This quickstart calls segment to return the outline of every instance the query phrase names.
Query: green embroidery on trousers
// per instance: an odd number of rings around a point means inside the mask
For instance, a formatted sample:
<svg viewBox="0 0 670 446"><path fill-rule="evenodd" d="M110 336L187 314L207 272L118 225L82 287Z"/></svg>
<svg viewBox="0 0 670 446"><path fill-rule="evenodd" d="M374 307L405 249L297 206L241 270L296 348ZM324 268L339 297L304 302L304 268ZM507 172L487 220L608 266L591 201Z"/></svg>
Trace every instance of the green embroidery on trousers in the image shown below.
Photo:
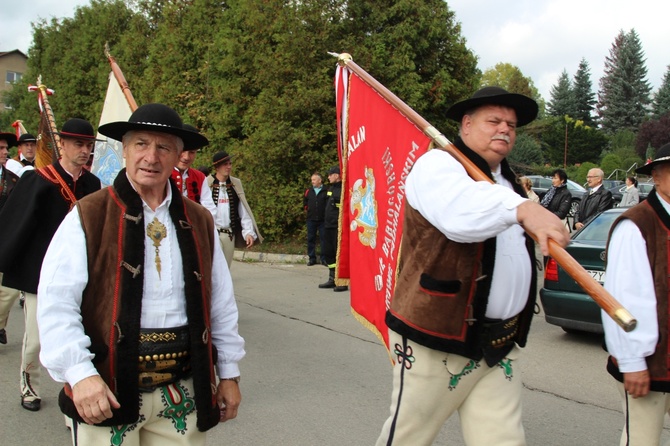
<svg viewBox="0 0 670 446"><path fill-rule="evenodd" d="M128 424L124 425L112 426L112 436L110 440L112 446L118 446L122 445L126 432L132 428L135 424Z"/></svg>
<svg viewBox="0 0 670 446"><path fill-rule="evenodd" d="M506 379L511 380L513 376L512 360L510 359L504 358L506 359L501 360L498 365L503 371L505 375Z"/></svg>
<svg viewBox="0 0 670 446"><path fill-rule="evenodd" d="M453 374L450 380L449 385L449 390L453 390L456 388L462 377L470 373L474 370L479 367L478 361L470 360L459 374ZM444 361L444 362L446 366L446 361Z"/></svg>
<svg viewBox="0 0 670 446"><path fill-rule="evenodd" d="M161 387L162 397L166 409L161 412L159 416L166 418L171 418L174 426L178 432L183 433L186 429L186 416L194 411L195 407L195 403L194 399L190 398L186 390L181 385L175 384Z"/></svg>

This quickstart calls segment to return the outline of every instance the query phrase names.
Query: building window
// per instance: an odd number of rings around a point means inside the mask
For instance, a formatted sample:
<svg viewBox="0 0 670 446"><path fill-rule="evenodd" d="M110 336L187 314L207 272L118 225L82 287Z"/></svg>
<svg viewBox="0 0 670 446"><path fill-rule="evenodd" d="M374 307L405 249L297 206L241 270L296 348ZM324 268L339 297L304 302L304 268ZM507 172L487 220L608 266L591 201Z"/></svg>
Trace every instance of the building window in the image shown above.
<svg viewBox="0 0 670 446"><path fill-rule="evenodd" d="M22 73L7 71L6 78L6 83L11 84L20 81L22 77Z"/></svg>

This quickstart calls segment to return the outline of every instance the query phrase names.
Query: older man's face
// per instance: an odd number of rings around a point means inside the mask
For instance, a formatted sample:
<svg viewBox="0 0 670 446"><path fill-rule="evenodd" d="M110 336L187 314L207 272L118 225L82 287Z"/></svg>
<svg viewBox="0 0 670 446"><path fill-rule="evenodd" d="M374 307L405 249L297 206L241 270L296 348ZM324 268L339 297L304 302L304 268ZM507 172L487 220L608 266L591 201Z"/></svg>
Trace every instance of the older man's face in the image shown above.
<svg viewBox="0 0 670 446"><path fill-rule="evenodd" d="M654 181L655 188L660 197L664 199L666 202L670 202L670 163L663 163L653 168L652 173L652 177Z"/></svg>
<svg viewBox="0 0 670 446"><path fill-rule="evenodd" d="M0 166L5 166L6 162L8 158L9 148L9 146L6 140L0 139Z"/></svg>
<svg viewBox="0 0 670 446"><path fill-rule="evenodd" d="M517 119L514 109L496 105L485 105L476 109L474 113L463 117L461 128L461 137L467 146L484 158L491 168L495 169L500 163L511 151L515 143Z"/></svg>
<svg viewBox="0 0 670 446"><path fill-rule="evenodd" d="M165 190L168 179L177 163L183 146L179 138L169 134L150 131L135 131L129 133L124 137L123 148L127 174L137 189L141 197L146 193L161 193Z"/></svg>
<svg viewBox="0 0 670 446"><path fill-rule="evenodd" d="M598 185L602 183L602 176L598 170L591 169L587 174L587 177L586 177L589 188L593 188L598 186Z"/></svg>

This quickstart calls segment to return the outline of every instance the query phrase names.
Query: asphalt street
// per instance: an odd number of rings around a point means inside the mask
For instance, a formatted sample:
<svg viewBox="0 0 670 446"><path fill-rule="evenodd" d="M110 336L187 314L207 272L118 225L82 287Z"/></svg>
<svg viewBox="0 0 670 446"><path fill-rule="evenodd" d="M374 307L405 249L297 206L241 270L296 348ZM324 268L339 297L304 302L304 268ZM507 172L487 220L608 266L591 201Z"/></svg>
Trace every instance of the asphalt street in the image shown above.
<svg viewBox="0 0 670 446"><path fill-rule="evenodd" d="M236 296L240 312L240 331L246 340L247 355L241 364L243 401L237 418L210 431L207 445L373 445L389 410L391 385L391 364L386 350L376 337L353 318L348 303L349 293L336 293L316 287L327 278L327 268L300 264L235 261L232 268ZM527 348L522 351L524 422L528 445L557 446L617 445L623 422L614 383L605 370L605 354L600 336L572 335L546 323L541 314L536 316ZM4 446L31 445L65 446L71 444L57 404L59 385L43 372L42 410L34 413L21 409L18 387L21 341L23 330L22 312L17 303L10 316L7 345L0 345L0 444ZM444 426L435 444L461 446L463 442L456 416ZM667 427L662 438L670 439Z"/></svg>

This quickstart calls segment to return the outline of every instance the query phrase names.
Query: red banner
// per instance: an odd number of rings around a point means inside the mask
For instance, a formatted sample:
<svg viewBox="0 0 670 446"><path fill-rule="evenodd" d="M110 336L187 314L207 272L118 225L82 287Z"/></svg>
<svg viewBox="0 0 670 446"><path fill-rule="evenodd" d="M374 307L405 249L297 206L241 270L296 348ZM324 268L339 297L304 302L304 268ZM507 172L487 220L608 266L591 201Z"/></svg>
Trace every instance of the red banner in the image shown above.
<svg viewBox="0 0 670 446"><path fill-rule="evenodd" d="M395 287L398 259L404 218L405 180L415 161L428 150L431 139L356 75L346 70L338 69L336 80L337 93L338 125L340 136L340 161L343 177L342 199L336 280L343 282L349 281L351 292L351 305L354 316L388 345L388 336L385 320L385 314ZM348 82L348 89L341 88Z"/></svg>

